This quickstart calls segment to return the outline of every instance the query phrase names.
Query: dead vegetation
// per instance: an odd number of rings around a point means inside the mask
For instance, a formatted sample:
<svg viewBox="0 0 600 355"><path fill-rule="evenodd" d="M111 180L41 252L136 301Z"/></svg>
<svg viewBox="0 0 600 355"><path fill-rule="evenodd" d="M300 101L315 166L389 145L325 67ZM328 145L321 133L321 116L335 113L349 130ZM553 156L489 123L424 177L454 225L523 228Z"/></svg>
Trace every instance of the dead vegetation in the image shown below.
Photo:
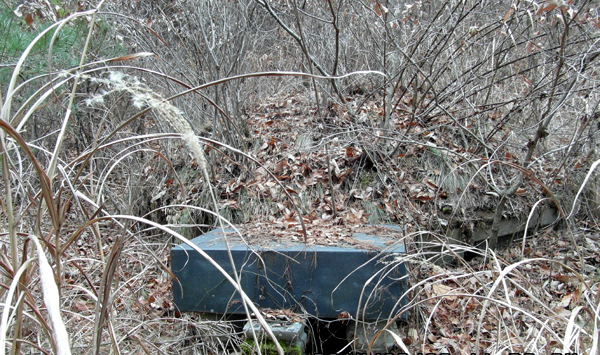
<svg viewBox="0 0 600 355"><path fill-rule="evenodd" d="M169 2L137 1L135 7L117 2L50 6L48 2L3 3L2 99L0 142L1 204L0 251L0 353L223 353L237 347L224 322L200 320L194 314L180 314L172 303L168 251L172 245L216 226L223 219L257 233L267 230L278 238L311 243L346 243L351 229L368 224L400 224L409 252L402 261L411 266L410 304L400 311L412 321L400 331L399 349L414 352L454 353L551 352L598 354L598 242L598 108L599 12L592 1L447 1L443 2L354 0L313 2L251 0L228 2L174 0ZM500 221L544 206L559 209L561 229L534 229L507 249L477 248L466 242L483 214L492 217L489 245L496 245ZM454 257L469 253L475 258L441 266L432 263L440 251Z"/></svg>

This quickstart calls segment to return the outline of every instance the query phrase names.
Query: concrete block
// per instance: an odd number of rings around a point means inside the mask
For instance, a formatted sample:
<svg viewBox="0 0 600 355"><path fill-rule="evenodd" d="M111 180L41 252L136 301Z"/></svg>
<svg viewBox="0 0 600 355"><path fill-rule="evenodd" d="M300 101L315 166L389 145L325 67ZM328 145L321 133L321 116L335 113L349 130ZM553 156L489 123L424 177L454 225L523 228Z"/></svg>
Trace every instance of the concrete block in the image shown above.
<svg viewBox="0 0 600 355"><path fill-rule="evenodd" d="M529 216L526 215L519 217L502 218L500 222L498 237L510 237L514 235L514 237L519 238L524 233L526 225L531 228L544 227L554 223L558 217L558 213L555 207L542 207L533 213L528 225L527 224ZM485 240L490 236L493 219L493 214L489 219L484 220L476 225L473 231L473 240L477 243Z"/></svg>
<svg viewBox="0 0 600 355"><path fill-rule="evenodd" d="M354 317L358 316L368 320L386 318L406 304L406 300L401 298L407 286L402 278L408 274L405 265L395 260L405 252L404 247L389 235L376 236L357 233L353 236L357 244L340 246L306 245L298 242L272 243L266 248L252 249L226 231L236 269L240 274L242 287L253 302L259 307L275 309L289 309L297 313L306 313L321 318L337 318L339 313L347 312ZM187 245L183 244L171 250L172 271L177 278L173 284L174 301L179 310L227 314L244 314L244 309L239 295L223 276L206 260ZM214 230L192 240L231 275L233 271L225 245L221 230Z"/></svg>
<svg viewBox="0 0 600 355"><path fill-rule="evenodd" d="M301 349L303 353L308 342L308 336L305 331L306 321L292 322L287 322L267 321L270 329L278 340L283 341L287 344L293 346L297 346ZM264 330L256 320L254 320L250 328L250 321L245 324L243 331L246 338L253 338L252 328L254 328L254 332L259 340L269 340L268 336Z"/></svg>

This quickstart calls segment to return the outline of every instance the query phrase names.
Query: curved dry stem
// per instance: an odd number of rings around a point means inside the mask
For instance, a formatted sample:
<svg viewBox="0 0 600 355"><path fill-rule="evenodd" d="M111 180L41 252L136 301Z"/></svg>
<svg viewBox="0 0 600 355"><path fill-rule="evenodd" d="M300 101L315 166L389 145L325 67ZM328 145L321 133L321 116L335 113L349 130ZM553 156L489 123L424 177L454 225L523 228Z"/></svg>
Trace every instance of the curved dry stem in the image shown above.
<svg viewBox="0 0 600 355"><path fill-rule="evenodd" d="M277 348L280 355L285 354L283 349L259 310L245 292L233 278L213 259L204 251L196 245L180 234L162 225L146 219L144 218L127 215L112 215L108 216L95 218L89 221L83 226L79 230L76 234L80 233L91 224L106 220L129 220L148 225L160 230L171 235L190 247L208 261L218 272L222 274L225 278L236 290L239 293L243 300L255 315L258 321L265 331L273 341Z"/></svg>

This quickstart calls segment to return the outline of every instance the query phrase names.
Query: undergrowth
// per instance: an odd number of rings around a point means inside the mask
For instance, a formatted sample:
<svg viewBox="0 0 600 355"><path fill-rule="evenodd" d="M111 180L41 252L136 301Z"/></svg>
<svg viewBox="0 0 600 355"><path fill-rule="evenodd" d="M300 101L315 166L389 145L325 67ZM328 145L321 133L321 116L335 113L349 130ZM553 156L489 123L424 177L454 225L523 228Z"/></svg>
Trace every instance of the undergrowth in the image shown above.
<svg viewBox="0 0 600 355"><path fill-rule="evenodd" d="M394 335L396 346L407 352L564 352L598 354L599 293L597 138L598 132L598 9L589 2L506 4L459 1L436 3L414 2L401 8L379 2L326 1L299 7L296 2L247 1L230 2L216 9L202 2L173 1L156 10L142 0L134 11L115 3L69 9L50 2L0 3L2 109L0 123L1 222L0 227L0 353L224 353L241 345L226 322L199 320L196 315L179 313L171 298L173 279L168 257L170 248L209 228L262 223L283 238L311 244L322 238L343 238L342 229L366 224L395 223L404 228L398 243L406 243L408 252L394 261L410 267L410 286L405 295L407 305L388 317L390 323L408 314L409 324ZM565 230L535 224L504 251L495 251L503 219L532 215L537 208L557 208ZM195 247L242 296L246 309L264 328L266 320L241 288L237 273L231 274ZM488 235L480 248L464 242L483 215L489 223ZM285 351L276 340L271 351L281 354ZM258 344L248 343L254 352L262 352Z"/></svg>

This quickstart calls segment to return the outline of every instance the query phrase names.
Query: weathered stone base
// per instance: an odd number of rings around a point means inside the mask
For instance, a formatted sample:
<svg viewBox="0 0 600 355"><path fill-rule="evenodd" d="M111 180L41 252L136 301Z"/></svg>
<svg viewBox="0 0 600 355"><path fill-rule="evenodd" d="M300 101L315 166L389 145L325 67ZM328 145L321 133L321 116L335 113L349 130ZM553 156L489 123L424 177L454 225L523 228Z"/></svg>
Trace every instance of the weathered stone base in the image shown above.
<svg viewBox="0 0 600 355"><path fill-rule="evenodd" d="M347 326L346 335L348 342L352 342L352 349L357 353L367 353L369 343L373 338L377 332L384 328L388 321L385 320L373 323L355 322ZM375 341L371 349L371 353L391 353L394 346L394 340L390 332L384 331ZM398 333L398 329L395 323L392 323L387 329L394 333Z"/></svg>
<svg viewBox="0 0 600 355"><path fill-rule="evenodd" d="M306 322L304 320L297 322L289 322L267 321L270 329L281 344L298 350L302 353L294 355L303 355L305 352L306 345L308 341L308 337L305 331ZM250 322L247 322L243 330L245 336L250 339L254 338L252 328L254 328L254 333L260 341L272 341L257 321L253 321L251 329Z"/></svg>

